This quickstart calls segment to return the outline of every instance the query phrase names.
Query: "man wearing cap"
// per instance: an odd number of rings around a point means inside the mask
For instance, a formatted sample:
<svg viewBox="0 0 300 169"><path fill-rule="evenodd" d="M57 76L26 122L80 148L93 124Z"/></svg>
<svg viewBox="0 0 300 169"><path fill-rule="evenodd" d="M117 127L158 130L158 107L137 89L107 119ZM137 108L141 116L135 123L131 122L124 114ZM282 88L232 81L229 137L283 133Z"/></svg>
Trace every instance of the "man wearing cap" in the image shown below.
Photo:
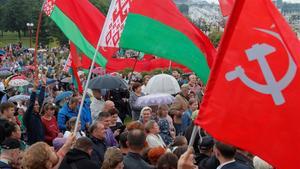
<svg viewBox="0 0 300 169"><path fill-rule="evenodd" d="M4 140L1 145L0 165L0 168L3 169L10 169L12 168L12 164L17 164L18 157L20 152L20 142L16 139L8 138Z"/></svg>

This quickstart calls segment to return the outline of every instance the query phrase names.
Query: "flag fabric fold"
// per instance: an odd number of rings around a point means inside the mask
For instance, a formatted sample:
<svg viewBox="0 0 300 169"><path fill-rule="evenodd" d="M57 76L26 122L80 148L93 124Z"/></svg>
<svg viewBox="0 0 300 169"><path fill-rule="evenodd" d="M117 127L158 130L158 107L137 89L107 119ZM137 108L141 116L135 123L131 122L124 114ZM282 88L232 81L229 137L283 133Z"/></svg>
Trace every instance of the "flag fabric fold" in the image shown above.
<svg viewBox="0 0 300 169"><path fill-rule="evenodd" d="M177 8L173 1L169 0L140 0L136 1L126 0L112 0L111 4L101 36L101 46L106 47L120 47L128 49L132 49L174 61L187 67L193 71L206 83L210 71L210 67L213 63L216 51L206 35L203 33L184 17Z"/></svg>
<svg viewBox="0 0 300 169"><path fill-rule="evenodd" d="M57 25L71 42L73 42L88 58L92 60L96 49L101 32L105 19L105 18L98 9L91 4L88 0L81 1L75 0L46 0L43 9L46 15L50 17ZM96 63L104 67L108 61L104 57L110 57L114 53L115 49L111 48L103 48L96 54Z"/></svg>
<svg viewBox="0 0 300 169"><path fill-rule="evenodd" d="M288 169L297 168L297 164L293 162L299 160L300 143L299 142L300 136L299 121L300 117L299 112L298 100L300 80L299 68L300 64L300 44L295 34L278 10L270 0L238 0L235 4L222 40L218 55L213 68L204 98L196 123L202 127L210 134L217 139L226 143L231 144L259 156L270 163L276 168L281 168Z"/></svg>

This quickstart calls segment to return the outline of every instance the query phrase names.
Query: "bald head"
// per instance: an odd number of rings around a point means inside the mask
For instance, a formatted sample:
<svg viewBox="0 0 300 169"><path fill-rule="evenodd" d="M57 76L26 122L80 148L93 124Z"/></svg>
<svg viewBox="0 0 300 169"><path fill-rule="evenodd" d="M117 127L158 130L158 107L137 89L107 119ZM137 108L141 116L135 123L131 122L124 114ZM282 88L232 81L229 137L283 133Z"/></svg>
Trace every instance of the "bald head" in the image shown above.
<svg viewBox="0 0 300 169"><path fill-rule="evenodd" d="M114 108L115 108L115 105L113 101L108 100L108 102L107 100L104 104L104 106L102 110L104 112L108 112Z"/></svg>

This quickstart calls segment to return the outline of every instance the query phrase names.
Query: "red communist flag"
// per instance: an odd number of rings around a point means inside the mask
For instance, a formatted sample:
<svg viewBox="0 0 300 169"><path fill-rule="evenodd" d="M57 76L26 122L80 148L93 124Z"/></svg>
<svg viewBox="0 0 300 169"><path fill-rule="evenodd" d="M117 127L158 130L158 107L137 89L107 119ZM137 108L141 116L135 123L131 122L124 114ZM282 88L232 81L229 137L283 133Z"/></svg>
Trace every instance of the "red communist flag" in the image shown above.
<svg viewBox="0 0 300 169"><path fill-rule="evenodd" d="M219 2L221 10L223 16L225 17L229 16L231 12L234 5L235 0L219 0Z"/></svg>
<svg viewBox="0 0 300 169"><path fill-rule="evenodd" d="M237 0L230 17L211 76L208 84L208 88L203 101L196 123L217 139L226 143L232 144L240 148L259 156L270 163L275 167L281 169L290 169L298 167L295 161L300 161L300 130L299 126L300 116L299 100L300 90L300 44L295 34L282 16L270 0Z"/></svg>

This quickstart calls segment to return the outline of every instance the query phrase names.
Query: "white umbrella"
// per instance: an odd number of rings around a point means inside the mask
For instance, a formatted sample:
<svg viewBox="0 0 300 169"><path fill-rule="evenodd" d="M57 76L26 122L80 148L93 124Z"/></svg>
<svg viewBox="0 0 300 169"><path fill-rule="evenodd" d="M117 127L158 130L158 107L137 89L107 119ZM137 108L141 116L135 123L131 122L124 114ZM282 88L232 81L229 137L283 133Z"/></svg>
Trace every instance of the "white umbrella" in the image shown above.
<svg viewBox="0 0 300 169"><path fill-rule="evenodd" d="M16 87L24 86L29 85L29 82L27 80L21 79L14 79L9 82L9 86Z"/></svg>
<svg viewBox="0 0 300 169"><path fill-rule="evenodd" d="M30 99L30 96L26 95L17 95L12 97L11 97L7 100L10 102L14 102L25 101Z"/></svg>
<svg viewBox="0 0 300 169"><path fill-rule="evenodd" d="M136 104L136 106L144 107L147 106L160 105L169 104L173 103L175 99L172 95L168 94L152 94L144 96L138 98L135 104Z"/></svg>
<svg viewBox="0 0 300 169"><path fill-rule="evenodd" d="M180 88L178 83L176 79L172 76L165 74L158 74L160 75L156 75L151 78L145 88L145 93L152 94L164 93L171 94L175 94L179 92L180 92Z"/></svg>

